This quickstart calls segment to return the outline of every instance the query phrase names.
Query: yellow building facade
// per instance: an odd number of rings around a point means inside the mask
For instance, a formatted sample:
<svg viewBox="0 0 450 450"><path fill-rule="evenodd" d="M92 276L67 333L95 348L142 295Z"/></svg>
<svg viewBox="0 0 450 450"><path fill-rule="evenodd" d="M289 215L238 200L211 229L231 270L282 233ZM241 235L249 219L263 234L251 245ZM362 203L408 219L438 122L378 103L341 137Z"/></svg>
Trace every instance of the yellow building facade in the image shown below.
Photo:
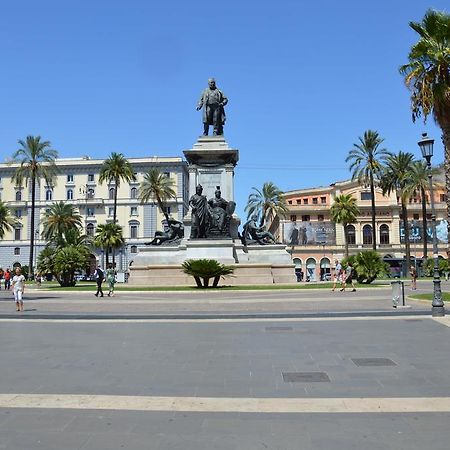
<svg viewBox="0 0 450 450"><path fill-rule="evenodd" d="M125 272L136 254L138 247L151 239L157 230L162 230L164 216L154 201L142 205L139 198L139 187L149 169L155 167L171 179L177 198L167 203L168 214L181 222L187 211L188 197L188 175L186 163L179 157L128 158L134 170L136 181L128 183L121 182L118 189L117 222L122 227L126 245L116 252L117 270ZM94 235L98 225L113 221L114 192L115 188L114 183L99 183L99 177L104 159L82 158L56 159L57 175L51 185L47 185L44 180L40 180L36 188L35 231L35 259L46 244L41 238L43 216L52 203L62 201L73 205L82 217L85 234ZM31 189L29 185L16 186L12 179L17 164L0 164L0 198L10 209L12 213L18 220L18 225L11 231L6 233L4 239L0 241L0 267L4 268L11 267L15 264L28 265L30 247ZM102 250L94 248L91 260L92 265L96 263L105 264L105 257Z"/></svg>
<svg viewBox="0 0 450 450"><path fill-rule="evenodd" d="M287 245L297 269L302 269L304 280L308 279L314 281L327 278L335 264L335 260L341 260L345 255L344 227L331 221L330 211L334 197L341 194L351 194L356 200L360 213L356 222L348 227L349 255L373 248L372 230L371 194L369 188L362 187L355 181L341 181L328 186L290 191L284 193L289 212L284 219L279 221L279 238ZM376 238L377 250L392 267L400 273L405 253L403 224L401 214L401 204L395 192L384 196L380 188L375 189L376 216ZM420 197L412 197L408 204L408 221L410 229L411 258L418 261L424 256L424 239L422 231L422 210ZM434 196L437 222L439 254L445 258L448 244L446 199L443 183L438 183L434 189ZM428 228L428 257L432 256L431 206L428 199L427 206Z"/></svg>

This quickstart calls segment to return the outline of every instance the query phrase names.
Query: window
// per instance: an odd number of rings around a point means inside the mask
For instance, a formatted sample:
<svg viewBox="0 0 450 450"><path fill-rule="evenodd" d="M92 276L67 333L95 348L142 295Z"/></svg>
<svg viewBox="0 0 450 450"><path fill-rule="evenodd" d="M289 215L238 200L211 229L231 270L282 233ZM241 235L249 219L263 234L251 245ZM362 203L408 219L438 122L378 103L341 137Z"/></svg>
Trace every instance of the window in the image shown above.
<svg viewBox="0 0 450 450"><path fill-rule="evenodd" d="M130 251L132 253L137 253L137 246L131 246Z"/></svg>
<svg viewBox="0 0 450 450"><path fill-rule="evenodd" d="M292 222L296 222L297 218L297 217L296 215L292 215L291 214L290 219Z"/></svg>
<svg viewBox="0 0 450 450"><path fill-rule="evenodd" d="M304 205L308 205L308 200L306 197L304 200L303 198L303 203Z"/></svg>
<svg viewBox="0 0 450 450"><path fill-rule="evenodd" d="M290 200L289 199L288 204L292 205L292 200Z"/></svg>
<svg viewBox="0 0 450 450"><path fill-rule="evenodd" d="M15 228L14 231L14 239L17 241L21 240L21 230L23 229L19 228Z"/></svg>
<svg viewBox="0 0 450 450"><path fill-rule="evenodd" d="M16 201L21 201L22 199L22 193L19 189L19 191L16 191L15 197Z"/></svg>
<svg viewBox="0 0 450 450"><path fill-rule="evenodd" d="M94 236L95 228L93 223L88 223L86 227L86 234L89 236Z"/></svg>
<svg viewBox="0 0 450 450"><path fill-rule="evenodd" d="M17 218L21 218L22 216L22 209L16 209L15 211L15 215Z"/></svg>
<svg viewBox="0 0 450 450"><path fill-rule="evenodd" d="M320 197L321 204L326 204L326 197Z"/></svg>
<svg viewBox="0 0 450 450"><path fill-rule="evenodd" d="M369 225L365 225L363 228L363 244L369 245L372 244L372 227Z"/></svg>
<svg viewBox="0 0 450 450"><path fill-rule="evenodd" d="M138 214L138 208L136 206L132 206L131 208L130 206L130 215L133 216L137 216Z"/></svg>
<svg viewBox="0 0 450 450"><path fill-rule="evenodd" d="M91 217L95 215L95 208L88 207L87 210L87 216L90 216Z"/></svg>
<svg viewBox="0 0 450 450"><path fill-rule="evenodd" d="M112 200L114 199L115 193L115 188L110 188L109 191L109 199Z"/></svg>
<svg viewBox="0 0 450 450"><path fill-rule="evenodd" d="M68 174L67 177L67 183L73 183L74 179L73 174Z"/></svg>
<svg viewBox="0 0 450 450"><path fill-rule="evenodd" d="M93 199L95 195L95 190L91 188L89 190L88 188L87 194L87 198L89 199Z"/></svg>
<svg viewBox="0 0 450 450"><path fill-rule="evenodd" d="M324 221L324 215L318 215L318 221Z"/></svg>
<svg viewBox="0 0 450 450"><path fill-rule="evenodd" d="M446 202L446 194L440 194L440 202Z"/></svg>
<svg viewBox="0 0 450 450"><path fill-rule="evenodd" d="M95 175L93 174L88 174L88 182L94 182L95 180Z"/></svg>
<svg viewBox="0 0 450 450"><path fill-rule="evenodd" d="M132 199L136 199L137 197L137 188L133 187L134 188L131 188L130 194L130 198Z"/></svg>
<svg viewBox="0 0 450 450"><path fill-rule="evenodd" d="M380 244L389 244L389 229L388 225L384 224L380 226Z"/></svg>
<svg viewBox="0 0 450 450"><path fill-rule="evenodd" d="M351 245L355 245L356 243L356 231L354 226L352 225L347 225L347 236L348 244Z"/></svg>
<svg viewBox="0 0 450 450"><path fill-rule="evenodd" d="M73 200L73 191L74 190L71 189L67 190L67 200Z"/></svg>
<svg viewBox="0 0 450 450"><path fill-rule="evenodd" d="M301 204L301 199L297 199L296 202L296 204Z"/></svg>
<svg viewBox="0 0 450 450"><path fill-rule="evenodd" d="M413 219L415 220L419 220L420 217L419 214L415 213L413 215Z"/></svg>
<svg viewBox="0 0 450 450"><path fill-rule="evenodd" d="M171 207L169 206L165 207L164 208L165 212L169 215L171 214Z"/></svg>
<svg viewBox="0 0 450 450"><path fill-rule="evenodd" d="M20 255L20 249L21 248L18 247L14 248L14 255Z"/></svg>
<svg viewBox="0 0 450 450"><path fill-rule="evenodd" d="M163 172L163 175L168 178L170 178L170 172Z"/></svg>
<svg viewBox="0 0 450 450"><path fill-rule="evenodd" d="M302 215L302 220L303 222L307 222L310 221L310 215Z"/></svg>
<svg viewBox="0 0 450 450"><path fill-rule="evenodd" d="M317 197L313 197L312 202L313 204L317 205L318 203L318 198Z"/></svg>
<svg viewBox="0 0 450 450"><path fill-rule="evenodd" d="M133 239L137 239L138 235L138 226L137 224L134 224L130 225L130 238Z"/></svg>
<svg viewBox="0 0 450 450"><path fill-rule="evenodd" d="M372 200L372 196L370 191L364 191L366 192L361 192L361 200Z"/></svg>
<svg viewBox="0 0 450 450"><path fill-rule="evenodd" d="M108 215L109 217L113 217L114 213L114 207L108 207Z"/></svg>
<svg viewBox="0 0 450 450"><path fill-rule="evenodd" d="M46 201L51 201L52 199L52 192L51 190L47 190L46 193Z"/></svg>

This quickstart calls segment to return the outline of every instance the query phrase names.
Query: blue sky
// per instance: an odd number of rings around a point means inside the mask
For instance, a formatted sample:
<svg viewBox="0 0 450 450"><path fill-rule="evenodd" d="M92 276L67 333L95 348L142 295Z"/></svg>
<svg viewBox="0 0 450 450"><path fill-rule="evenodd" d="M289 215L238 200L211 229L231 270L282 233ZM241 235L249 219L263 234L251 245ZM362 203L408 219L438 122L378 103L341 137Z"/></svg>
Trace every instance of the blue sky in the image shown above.
<svg viewBox="0 0 450 450"><path fill-rule="evenodd" d="M87 155L106 158L112 151L119 151L129 157L182 155L182 151L192 147L202 130L201 115L195 108L200 93L212 75L229 99L225 136L230 146L240 150L240 161L236 170L235 189L240 217L252 187L271 181L284 190L324 185L350 177L345 159L354 142L368 129L377 130L385 139L385 146L392 151L404 150L419 155L418 140L424 130L435 138L435 163L444 160L439 130L430 118L427 124L411 122L409 95L398 72L398 66L407 61L408 50L417 37L407 24L411 20L420 21L428 7L444 10L449 3L444 1L396 0L375 2L318 0L311 2L295 0L264 1L229 0L225 2L187 1L156 2L137 0L20 1L3 3L0 24L1 71L0 76L0 151L5 159L17 148L17 140L31 134L50 140L63 158Z"/></svg>

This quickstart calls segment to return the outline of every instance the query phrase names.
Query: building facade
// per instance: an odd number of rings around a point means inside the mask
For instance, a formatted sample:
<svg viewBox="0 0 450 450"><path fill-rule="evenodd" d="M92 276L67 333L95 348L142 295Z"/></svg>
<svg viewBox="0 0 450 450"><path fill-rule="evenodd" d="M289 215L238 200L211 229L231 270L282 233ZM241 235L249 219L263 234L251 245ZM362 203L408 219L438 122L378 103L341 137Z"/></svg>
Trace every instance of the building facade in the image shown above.
<svg viewBox="0 0 450 450"><path fill-rule="evenodd" d="M334 197L341 194L350 194L356 199L360 213L355 224L348 225L349 255L355 254L363 250L373 249L372 234L371 192L369 188L362 187L355 181L344 181L335 183L329 186L291 191L285 193L289 214L279 222L279 237L287 245L297 269L302 269L305 277L312 281L326 279L334 266L334 261L343 259L345 250L344 229L342 225L334 223L331 219L330 210ZM405 256L404 235L400 202L395 192L385 196L377 187L375 191L376 215L376 236L377 250L394 269L402 270L401 263ZM418 262L424 255L424 237L422 231L422 214L421 199L417 196L410 199L407 210L410 231L411 257ZM443 183L435 185L434 194L436 212L439 255L445 258L448 245L446 200ZM427 197L428 230L426 239L428 243L428 257L432 257L431 206Z"/></svg>
<svg viewBox="0 0 450 450"><path fill-rule="evenodd" d="M142 205L139 198L139 187L144 178L144 174L154 167L172 179L177 198L167 202L168 214L174 218L181 221L186 213L188 205L188 175L186 163L179 157L128 158L134 170L136 181L128 183L121 182L118 189L117 212L117 223L122 227L126 245L116 251L116 264L118 272L125 272L136 254L139 246L152 239L156 230L162 230L164 216L154 201ZM48 185L41 179L36 187L35 226L35 249L34 254L36 259L46 243L41 238L43 216L51 204L61 201L72 204L82 217L85 233L94 236L98 225L113 222L114 196L115 184L106 182L99 184L99 176L104 160L85 157L70 159L56 159L57 174L52 184ZM6 232L4 239L0 241L0 268L11 267L15 264L28 265L30 252L31 212L31 190L29 185L16 186L12 179L17 164L0 164L0 198L7 205L18 220L18 225L10 232ZM105 256L101 249L93 249L91 257L91 266L97 263L105 265Z"/></svg>

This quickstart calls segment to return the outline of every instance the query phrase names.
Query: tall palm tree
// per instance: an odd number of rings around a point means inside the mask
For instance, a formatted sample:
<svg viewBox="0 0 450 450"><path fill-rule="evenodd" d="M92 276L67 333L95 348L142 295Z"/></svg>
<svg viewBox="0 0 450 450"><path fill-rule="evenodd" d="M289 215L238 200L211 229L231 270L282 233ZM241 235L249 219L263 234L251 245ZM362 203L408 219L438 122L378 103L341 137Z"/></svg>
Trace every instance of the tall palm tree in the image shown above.
<svg viewBox="0 0 450 450"><path fill-rule="evenodd" d="M167 221L169 221L169 216L164 206L165 203L172 198L176 200L176 193L173 188L174 182L169 177L162 173L156 168L151 168L144 176L144 181L140 183L139 196L141 203L145 203L151 200L156 200L158 206L163 213Z"/></svg>
<svg viewBox="0 0 450 450"><path fill-rule="evenodd" d="M56 168L55 161L58 156L58 152L51 148L51 143L48 141L41 141L41 136L26 136L26 141L20 140L18 141L20 148L13 153L12 162L20 165L16 169L12 178L16 185L21 186L24 181L31 184L31 207L30 230L29 272L32 277L34 273L33 268L35 225L35 212L36 190L36 184L39 184L42 177L49 186L52 183L56 173Z"/></svg>
<svg viewBox="0 0 450 450"><path fill-rule="evenodd" d="M447 215L448 231L450 237L450 14L432 10L428 10L421 23L409 22L410 27L420 36L418 42L412 46L408 58L409 62L399 68L400 72L404 77L405 83L411 93L411 105L413 122L422 115L425 122L428 115L432 114L443 133L442 137L445 149L445 168L447 203ZM450 258L450 246L447 251Z"/></svg>
<svg viewBox="0 0 450 450"><path fill-rule="evenodd" d="M359 142L354 144L347 157L345 162L350 162L349 168L352 172L352 179L357 180L361 185L370 187L371 195L372 234L373 233L372 241L374 250L376 250L376 215L375 192L375 185L379 180L383 165L386 159L390 154L387 149L380 147L384 139L379 136L378 132L371 130L366 130L363 137L358 137Z"/></svg>
<svg viewBox="0 0 450 450"><path fill-rule="evenodd" d="M11 212L7 205L4 202L0 201L0 239L3 239L6 231L11 231L12 228L18 223L16 218L12 216L11 217Z"/></svg>
<svg viewBox="0 0 450 450"><path fill-rule="evenodd" d="M114 249L119 248L124 245L124 241L122 228L119 224L109 223L107 224L102 224L97 227L96 234L94 238L94 242L95 246L99 248L104 249L106 256L106 265L109 261L109 250L110 248Z"/></svg>
<svg viewBox="0 0 450 450"><path fill-rule="evenodd" d="M82 218L74 207L74 206L61 201L55 203L50 206L49 210L45 213L43 221L43 230L42 235L47 241L62 242L67 242L68 235L72 233L73 228L81 229L82 225Z"/></svg>
<svg viewBox="0 0 450 450"><path fill-rule="evenodd" d="M413 162L412 169L410 176L409 196L413 195L420 197L422 210L422 224L423 246L423 255L426 260L428 256L427 229L428 231L427 222L427 197L426 193L429 189L428 169L426 163L421 160ZM432 170L432 174L438 174L438 169L434 168Z"/></svg>
<svg viewBox="0 0 450 450"><path fill-rule="evenodd" d="M260 226L263 226L265 221L272 221L277 215L281 218L285 217L288 212L288 209L285 198L282 191L275 185L271 182L265 182L261 190L254 187L252 188L255 192L251 193L248 198L247 204L245 208L248 218L257 213L260 220Z"/></svg>
<svg viewBox="0 0 450 450"><path fill-rule="evenodd" d="M345 254L347 259L349 255L348 242L348 225L357 221L356 219L360 212L356 200L352 195L348 194L342 194L335 197L333 203L330 210L331 218L335 223L339 223L343 226L344 230Z"/></svg>
<svg viewBox="0 0 450 450"><path fill-rule="evenodd" d="M100 172L99 181L100 184L106 181L110 183L114 182L114 202L113 223L116 223L118 190L122 180L126 182L135 181L135 175L132 166L122 153L112 152L109 158L105 160Z"/></svg>
<svg viewBox="0 0 450 450"><path fill-rule="evenodd" d="M411 175L413 171L413 167L414 155L410 153L401 151L396 155L392 155L387 158L386 163L380 183L384 195L395 191L398 197L401 201L402 216L404 232L406 260L406 270L409 274L410 266L410 239L407 212L407 204L411 191Z"/></svg>

